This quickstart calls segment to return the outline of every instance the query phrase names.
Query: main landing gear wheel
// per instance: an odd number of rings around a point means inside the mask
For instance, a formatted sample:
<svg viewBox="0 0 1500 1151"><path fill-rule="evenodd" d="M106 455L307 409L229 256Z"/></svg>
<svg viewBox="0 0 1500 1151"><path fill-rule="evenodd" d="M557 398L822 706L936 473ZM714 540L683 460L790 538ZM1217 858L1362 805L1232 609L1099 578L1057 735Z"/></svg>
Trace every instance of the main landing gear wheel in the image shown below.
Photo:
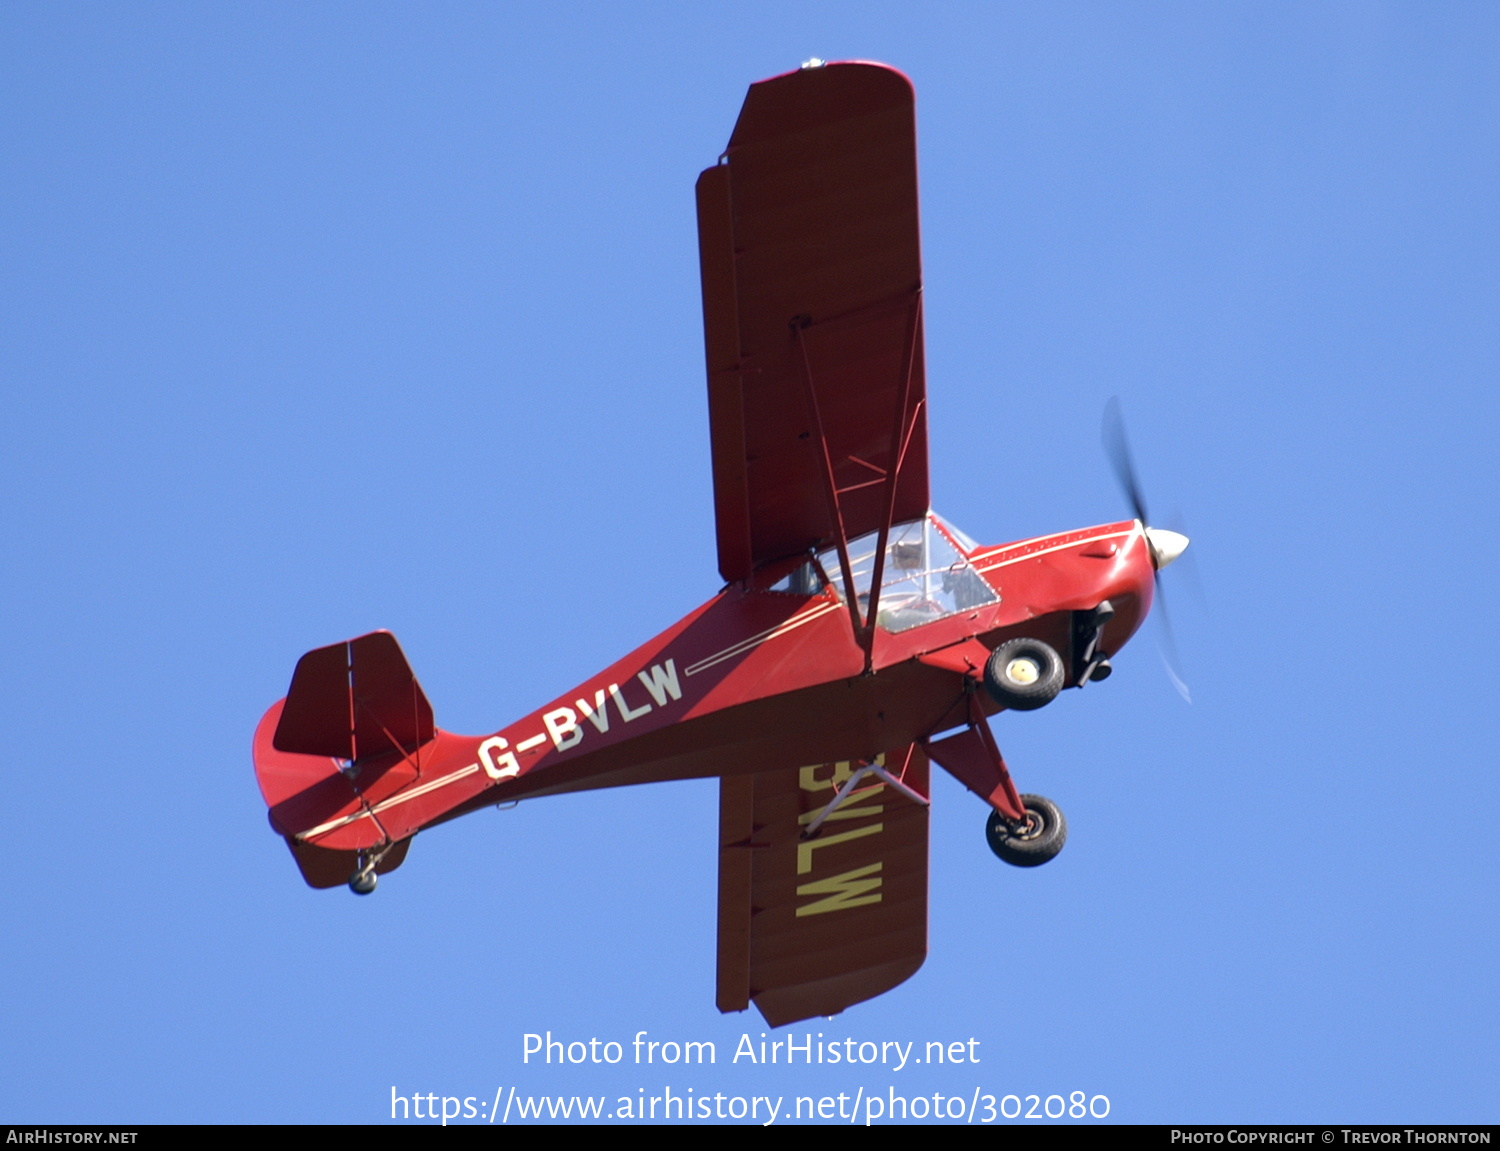
<svg viewBox="0 0 1500 1151"><path fill-rule="evenodd" d="M984 680L986 689L994 700L1005 708L1022 711L1037 709L1051 702L1064 686L1066 670L1059 654L1049 645L1039 640L1026 638L1008 640L996 648L985 665Z"/></svg>
<svg viewBox="0 0 1500 1151"><path fill-rule="evenodd" d="M991 810L986 823L986 838L991 849L997 857L1010 864L1022 867L1035 867L1050 861L1063 849L1067 833L1066 822L1060 808L1046 797L1026 794L1020 797L1027 817L1025 823L1019 826L999 813Z"/></svg>
<svg viewBox="0 0 1500 1151"><path fill-rule="evenodd" d="M358 895L367 895L375 891L378 880L373 869L355 871L347 883L351 891Z"/></svg>

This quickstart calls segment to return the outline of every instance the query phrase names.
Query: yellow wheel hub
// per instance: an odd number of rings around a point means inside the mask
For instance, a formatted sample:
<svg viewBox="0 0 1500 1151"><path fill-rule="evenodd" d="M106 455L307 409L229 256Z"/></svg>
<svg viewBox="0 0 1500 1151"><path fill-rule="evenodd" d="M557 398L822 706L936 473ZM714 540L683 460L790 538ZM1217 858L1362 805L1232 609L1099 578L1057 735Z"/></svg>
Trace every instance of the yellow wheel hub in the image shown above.
<svg viewBox="0 0 1500 1151"><path fill-rule="evenodd" d="M1017 684L1028 685L1038 681L1040 673L1040 669L1037 663L1029 658L1018 658L1012 660L1006 665L1005 672L1006 678Z"/></svg>

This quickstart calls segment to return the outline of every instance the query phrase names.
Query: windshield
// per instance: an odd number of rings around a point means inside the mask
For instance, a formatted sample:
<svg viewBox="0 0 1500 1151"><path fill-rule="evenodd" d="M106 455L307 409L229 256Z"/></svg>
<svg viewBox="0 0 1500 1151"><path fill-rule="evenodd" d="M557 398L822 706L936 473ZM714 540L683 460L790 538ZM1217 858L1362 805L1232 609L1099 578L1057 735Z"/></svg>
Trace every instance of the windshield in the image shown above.
<svg viewBox="0 0 1500 1151"><path fill-rule="evenodd" d="M970 565L964 550L972 550L973 543L930 513L921 519L893 526L888 537L876 623L887 631L898 632L953 614L998 601L998 596ZM854 586L862 612L867 610L879 533L871 533L849 542L849 556ZM836 549L819 553L819 561L842 599L846 594ZM961 540L971 545L963 550Z"/></svg>

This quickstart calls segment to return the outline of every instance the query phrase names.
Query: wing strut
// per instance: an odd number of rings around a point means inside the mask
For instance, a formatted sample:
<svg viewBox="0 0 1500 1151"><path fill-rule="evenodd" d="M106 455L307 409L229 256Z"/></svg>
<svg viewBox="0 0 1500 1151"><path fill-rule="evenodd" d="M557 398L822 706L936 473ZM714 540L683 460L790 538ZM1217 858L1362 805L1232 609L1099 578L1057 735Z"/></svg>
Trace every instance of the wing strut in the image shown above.
<svg viewBox="0 0 1500 1151"><path fill-rule="evenodd" d="M863 638L866 652L866 674L873 669L874 622L877 616L887 542L894 512L897 482L908 444L911 430L915 425L917 412L908 413L914 358L922 313L922 296L919 288L914 294L910 309L910 317L902 359L902 379L894 419L889 457L894 463L887 477L883 513L877 541L865 630Z"/></svg>
<svg viewBox="0 0 1500 1151"><path fill-rule="evenodd" d="M907 306L908 319L901 363L901 381L898 388L888 455L892 465L888 470L866 462L865 466L880 474L881 478L840 489L835 481L832 454L821 413L814 376L804 333L815 322L808 316L795 316L790 325L798 347L807 404L817 438L821 477L853 631L856 642L865 650L865 674L873 670L873 647L886 548L895 513L898 483L925 400L911 404L912 385L917 363L923 309L921 287L916 288ZM868 604L862 619L852 573L848 536L840 496L873 483L884 483L883 513L879 522Z"/></svg>
<svg viewBox="0 0 1500 1151"><path fill-rule="evenodd" d="M903 781L910 764L915 745L908 747L900 776L893 775L877 761L861 761L861 765L839 789L832 800L824 807L801 833L801 841L812 840L826 821L833 816L835 811L849 802L879 791L879 785L858 791L858 785L868 776L872 775L888 784L911 801L922 807L930 807L930 800Z"/></svg>
<svg viewBox="0 0 1500 1151"><path fill-rule="evenodd" d="M823 466L820 470L830 519L835 531L835 542L847 604L856 641L861 641L864 626L859 614L848 550L847 534L844 526L838 490L834 480L831 457L803 332L811 323L810 317L796 317L791 324L802 362L806 396L819 446L819 456Z"/></svg>

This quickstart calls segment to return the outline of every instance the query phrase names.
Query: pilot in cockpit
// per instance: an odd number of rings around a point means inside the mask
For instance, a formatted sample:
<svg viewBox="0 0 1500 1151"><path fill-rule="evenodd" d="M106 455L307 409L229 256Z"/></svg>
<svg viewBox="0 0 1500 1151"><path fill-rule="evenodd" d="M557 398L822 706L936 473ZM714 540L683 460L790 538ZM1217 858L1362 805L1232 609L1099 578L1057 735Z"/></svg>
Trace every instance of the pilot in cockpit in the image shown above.
<svg viewBox="0 0 1500 1151"><path fill-rule="evenodd" d="M891 567L895 570L908 572L923 570L923 548L921 539L914 541L898 541L891 544L889 550Z"/></svg>

